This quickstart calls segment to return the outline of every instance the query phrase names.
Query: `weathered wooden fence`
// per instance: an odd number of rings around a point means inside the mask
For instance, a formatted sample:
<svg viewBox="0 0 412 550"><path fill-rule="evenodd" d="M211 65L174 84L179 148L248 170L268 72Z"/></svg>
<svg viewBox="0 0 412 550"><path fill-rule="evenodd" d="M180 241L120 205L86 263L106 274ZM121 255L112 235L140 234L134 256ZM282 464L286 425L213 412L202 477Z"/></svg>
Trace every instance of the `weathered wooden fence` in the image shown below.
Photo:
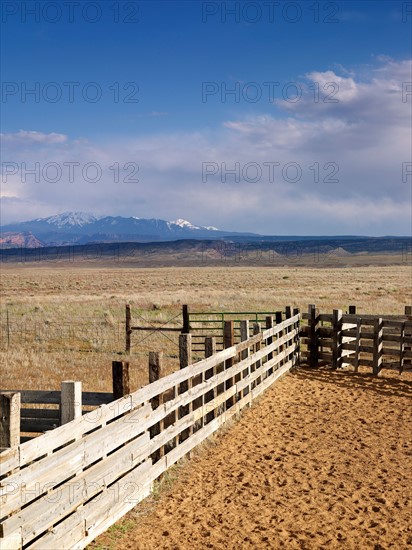
<svg viewBox="0 0 412 550"><path fill-rule="evenodd" d="M17 441L17 444L25 442L41 433L52 430L61 425L66 423L100 405L109 403L122 396L130 393L129 374L129 362L112 361L112 374L113 392L83 392L81 381L64 381L61 385L61 391L53 390L14 390L0 391L0 396L3 396L0 405L1 428L0 439L0 448L8 447L7 440ZM6 418L8 418L11 425L7 426Z"/></svg>
<svg viewBox="0 0 412 550"><path fill-rule="evenodd" d="M379 375L382 369L388 369L397 370L400 374L405 370L412 368L412 315L410 306L405 306L405 315L388 315L356 314L352 308L353 313L345 314L340 310L335 310L328 314L320 313L314 305L310 305L307 313L302 314L302 318L308 321L301 326L302 357L312 367L316 367L321 361L335 368L339 368L351 365L357 373L360 367L371 367L373 375Z"/></svg>
<svg viewBox="0 0 412 550"><path fill-rule="evenodd" d="M191 335L182 334L180 338L181 360L189 365L163 378L157 379L162 374L161 354L150 354L151 383L135 392L102 406L32 440L10 448L0 454L1 548L16 549L82 549L151 492L153 483L159 476L252 401L276 380L299 363L299 332L300 314L294 310L294 315L275 325L271 317L265 321L270 327L263 331L257 322L253 327L253 336L249 335L249 322L242 321L242 341L216 353L216 340L211 336L204 341L206 358L191 365ZM225 324L226 342L233 340L233 322Z"/></svg>

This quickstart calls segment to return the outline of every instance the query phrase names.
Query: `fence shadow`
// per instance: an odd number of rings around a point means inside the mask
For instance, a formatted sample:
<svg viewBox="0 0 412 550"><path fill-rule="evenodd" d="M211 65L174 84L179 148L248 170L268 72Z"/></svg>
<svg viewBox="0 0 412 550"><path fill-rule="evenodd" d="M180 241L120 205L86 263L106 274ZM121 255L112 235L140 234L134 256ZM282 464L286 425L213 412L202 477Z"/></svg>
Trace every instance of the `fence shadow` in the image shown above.
<svg viewBox="0 0 412 550"><path fill-rule="evenodd" d="M350 389L358 388L363 391L367 391L391 397L412 397L412 380L407 380L403 378L384 377L384 376L377 377L369 373L358 373L347 371L337 371L327 367L312 368L304 366L297 369L289 375L306 380L315 380L327 384Z"/></svg>

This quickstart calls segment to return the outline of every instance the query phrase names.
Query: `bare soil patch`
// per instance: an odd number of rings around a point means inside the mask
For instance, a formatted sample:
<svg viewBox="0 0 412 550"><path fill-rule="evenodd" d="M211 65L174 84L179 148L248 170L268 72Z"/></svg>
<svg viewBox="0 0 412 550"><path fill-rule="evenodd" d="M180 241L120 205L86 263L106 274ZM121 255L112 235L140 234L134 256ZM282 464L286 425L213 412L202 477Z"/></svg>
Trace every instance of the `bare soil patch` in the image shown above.
<svg viewBox="0 0 412 550"><path fill-rule="evenodd" d="M411 416L412 372L401 376L389 373L378 379L364 373L358 374L317 370L299 369L271 388L254 407L246 411L240 420L180 469L174 482L162 492L159 499L142 503L95 542L94 549L204 549L267 548L308 549L331 548L384 550L389 548L404 549L412 547L412 508L411 504L412 468Z"/></svg>

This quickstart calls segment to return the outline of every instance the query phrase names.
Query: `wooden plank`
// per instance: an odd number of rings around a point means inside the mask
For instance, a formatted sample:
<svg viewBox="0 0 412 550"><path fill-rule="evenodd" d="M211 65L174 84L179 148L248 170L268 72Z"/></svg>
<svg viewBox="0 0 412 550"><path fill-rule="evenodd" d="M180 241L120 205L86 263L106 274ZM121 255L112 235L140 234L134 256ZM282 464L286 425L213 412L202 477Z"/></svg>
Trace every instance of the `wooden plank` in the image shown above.
<svg viewBox="0 0 412 550"><path fill-rule="evenodd" d="M22 546L22 540L21 536L19 532L15 532L17 533L14 533L8 537L0 539L0 549L3 550L21 550Z"/></svg>
<svg viewBox="0 0 412 550"><path fill-rule="evenodd" d="M115 400L112 392L82 392L82 400L83 406L99 406L103 404L107 404L112 402Z"/></svg>
<svg viewBox="0 0 412 550"><path fill-rule="evenodd" d="M332 323L333 318L333 314L325 314L319 313L319 321L325 322L329 322Z"/></svg>
<svg viewBox="0 0 412 550"><path fill-rule="evenodd" d="M114 523L150 493L152 464L146 462L131 471L120 480L106 488L102 492L72 514L34 543L27 547L27 550L56 550L81 549ZM131 489L135 490L131 499Z"/></svg>
<svg viewBox="0 0 412 550"><path fill-rule="evenodd" d="M323 338L324 337L332 337L333 335L333 328L331 327L319 327L318 329L318 333L319 337Z"/></svg>
<svg viewBox="0 0 412 550"><path fill-rule="evenodd" d="M0 447L3 448L19 446L20 441L20 420L21 396L19 392L4 392L0 394Z"/></svg>
<svg viewBox="0 0 412 550"><path fill-rule="evenodd" d="M331 352L320 351L318 355L319 359L328 361L332 362L332 360L333 356Z"/></svg>
<svg viewBox="0 0 412 550"><path fill-rule="evenodd" d="M260 332L250 337L246 341L242 341L236 345L236 349L238 353L242 353L250 348L255 344L258 342L261 342L264 338L263 339L263 334L264 333Z"/></svg>
<svg viewBox="0 0 412 550"><path fill-rule="evenodd" d="M20 432L25 432L40 433L48 431L53 430L61 425L59 418L21 418L20 425Z"/></svg>
<svg viewBox="0 0 412 550"><path fill-rule="evenodd" d="M332 322L333 326L333 334L332 357L332 367L335 369L342 368L342 319L343 315L342 310L334 309L333 312L333 318Z"/></svg>
<svg viewBox="0 0 412 550"><path fill-rule="evenodd" d="M412 321L407 321L406 319L402 319L396 320L384 318L382 323L384 328L385 327L394 327L401 328L401 327L404 323L406 329L411 329L412 327Z"/></svg>
<svg viewBox="0 0 412 550"><path fill-rule="evenodd" d="M100 458L108 454L118 447L146 430L148 421L151 415L151 404L147 404L138 411L138 415L133 411L129 415L107 425L92 433L53 453L0 481L0 494L3 498L2 505L2 514L7 515L18 509L24 504L40 496L42 491L50 490L55 485L61 483ZM140 427L146 418L146 424L145 428ZM51 471L53 485L49 485Z"/></svg>
<svg viewBox="0 0 412 550"><path fill-rule="evenodd" d="M360 352L373 354L374 350L374 346L370 345L361 345L356 342L354 343L348 343L342 344L341 349L344 350L349 350L354 351L358 350Z"/></svg>
<svg viewBox="0 0 412 550"><path fill-rule="evenodd" d="M342 329L343 331L352 329L356 329L357 325L357 323L342 323Z"/></svg>
<svg viewBox="0 0 412 550"><path fill-rule="evenodd" d="M7 390L7 391L15 393L19 392L21 395L21 403L28 404L53 404L60 405L60 391L40 390Z"/></svg>
<svg viewBox="0 0 412 550"><path fill-rule="evenodd" d="M359 361L358 365L360 366L373 367L373 360L366 359L364 358L360 358ZM345 357L345 362L349 364L354 365L355 364L355 360L354 356L350 356L346 358Z"/></svg>
<svg viewBox="0 0 412 550"><path fill-rule="evenodd" d="M32 418L43 419L45 418L54 420L60 422L60 416L59 409L51 409L29 408L21 408L21 418Z"/></svg>
<svg viewBox="0 0 412 550"><path fill-rule="evenodd" d="M104 488L113 483L125 474L138 466L139 462L134 458L134 453L149 442L149 434L146 432L104 459L63 484L49 491L45 495L2 522L2 534L7 536L21 527L21 533L24 545L70 514L79 506L101 492ZM50 503L53 503L53 513L50 514Z"/></svg>
<svg viewBox="0 0 412 550"><path fill-rule="evenodd" d="M378 376L382 360L382 351L383 347L382 338L382 318L378 318L374 320L374 334L373 367L373 374Z"/></svg>

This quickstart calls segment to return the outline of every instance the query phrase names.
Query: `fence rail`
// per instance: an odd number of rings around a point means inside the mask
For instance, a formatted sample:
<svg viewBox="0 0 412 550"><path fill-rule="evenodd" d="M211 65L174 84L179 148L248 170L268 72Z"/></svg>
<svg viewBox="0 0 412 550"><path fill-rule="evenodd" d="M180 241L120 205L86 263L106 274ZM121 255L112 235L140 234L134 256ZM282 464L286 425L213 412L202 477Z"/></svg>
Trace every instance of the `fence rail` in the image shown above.
<svg viewBox="0 0 412 550"><path fill-rule="evenodd" d="M334 310L332 314L319 313L314 305L310 305L307 313L302 314L302 319L307 320L308 324L301 326L302 357L308 362L310 366L315 367L322 361L329 363L335 368L353 366L356 373L362 367L371 367L373 375L378 375L384 369L397 370L401 375L404 370L412 369L412 319L410 306L405 306L405 315L399 315L345 314L340 310Z"/></svg>
<svg viewBox="0 0 412 550"><path fill-rule="evenodd" d="M299 330L300 316L297 312L293 316L263 331L255 323L253 336L249 336L248 321L242 323L242 341L151 383L135 392L96 409L31 441L12 447L0 454L0 494L2 499L0 540L6 549L83 548L150 493L153 483L159 476L252 401L276 380L297 365L299 357ZM161 372L161 354L151 354L150 361L154 378ZM190 358L190 335L180 335L181 350ZM215 338L211 337L205 341L206 355L216 348Z"/></svg>
<svg viewBox="0 0 412 550"><path fill-rule="evenodd" d="M18 443L27 441L41 433L52 430L66 423L79 415L88 413L92 409L104 404L109 404L115 399L130 392L129 381L129 362L112 361L112 374L113 392L83 392L81 382L67 381L62 382L60 391L54 390L0 390L0 395L18 395L18 411L13 411L18 418L12 435L4 433L0 437L0 448L7 447L6 443L10 438ZM3 411L0 409L0 416L4 417ZM3 419L3 432L5 432Z"/></svg>

